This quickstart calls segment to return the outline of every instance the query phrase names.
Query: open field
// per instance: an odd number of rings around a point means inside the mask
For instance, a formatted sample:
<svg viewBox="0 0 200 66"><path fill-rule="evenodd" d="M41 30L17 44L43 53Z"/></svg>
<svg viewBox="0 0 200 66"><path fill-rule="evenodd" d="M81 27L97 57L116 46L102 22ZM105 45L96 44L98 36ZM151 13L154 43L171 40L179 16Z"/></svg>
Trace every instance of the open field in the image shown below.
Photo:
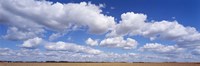
<svg viewBox="0 0 200 66"><path fill-rule="evenodd" d="M200 66L200 64L198 63L0 63L0 66Z"/></svg>

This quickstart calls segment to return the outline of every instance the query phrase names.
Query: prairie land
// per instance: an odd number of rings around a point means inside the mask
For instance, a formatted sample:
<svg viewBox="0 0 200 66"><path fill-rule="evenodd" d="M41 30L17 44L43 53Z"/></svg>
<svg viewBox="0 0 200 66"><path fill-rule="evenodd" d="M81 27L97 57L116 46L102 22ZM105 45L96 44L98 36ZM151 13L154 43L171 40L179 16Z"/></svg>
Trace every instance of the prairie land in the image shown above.
<svg viewBox="0 0 200 66"><path fill-rule="evenodd" d="M0 66L200 66L200 64L198 63L0 63Z"/></svg>

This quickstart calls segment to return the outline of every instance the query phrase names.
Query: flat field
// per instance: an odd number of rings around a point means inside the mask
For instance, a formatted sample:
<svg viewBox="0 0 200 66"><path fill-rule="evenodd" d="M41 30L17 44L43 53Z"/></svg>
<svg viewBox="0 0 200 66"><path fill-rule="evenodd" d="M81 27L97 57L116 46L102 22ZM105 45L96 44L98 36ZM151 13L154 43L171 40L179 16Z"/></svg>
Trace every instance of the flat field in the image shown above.
<svg viewBox="0 0 200 66"><path fill-rule="evenodd" d="M0 66L200 66L200 64L198 63L0 63Z"/></svg>

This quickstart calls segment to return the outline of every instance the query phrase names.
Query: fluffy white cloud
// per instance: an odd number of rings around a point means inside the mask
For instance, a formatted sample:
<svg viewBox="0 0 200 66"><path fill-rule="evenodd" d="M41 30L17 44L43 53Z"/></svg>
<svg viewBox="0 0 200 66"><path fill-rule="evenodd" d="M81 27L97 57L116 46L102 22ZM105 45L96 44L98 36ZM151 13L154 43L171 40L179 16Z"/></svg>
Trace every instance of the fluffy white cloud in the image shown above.
<svg viewBox="0 0 200 66"><path fill-rule="evenodd" d="M180 24L176 21L167 21L163 20L161 21L157 21L147 22L147 16L141 13L126 12L128 13L122 13L121 18L122 20L118 23L112 31L105 36L109 37L124 36L128 35L131 36L140 35L144 37L151 39L149 40L154 40L158 39L167 40L174 42L180 47L189 48L194 48L198 46L199 48L200 38L200 33L193 27L188 26L184 26Z"/></svg>
<svg viewBox="0 0 200 66"><path fill-rule="evenodd" d="M89 3L84 2L78 3L69 3L65 4L59 3L55 3L47 1L26 0L24 0L18 1L14 0L1 0L0 3L0 14L2 15L0 18L0 22L5 24L9 26L13 26L17 28L18 29L23 31L23 33L33 32L38 31L35 29L41 30L45 30L45 29L62 32L64 31L71 30L76 27L76 28L85 27L83 28L88 28L88 32L90 33L97 34L102 34L112 29L115 24L114 17L109 16L102 14L101 6L99 6ZM31 30L26 30L27 28ZM16 38L15 38L16 40L18 39ZM19 41L21 39L20 37Z"/></svg>
<svg viewBox="0 0 200 66"><path fill-rule="evenodd" d="M158 53L167 53L165 54L176 53L174 54L181 52L185 50L182 48L180 48L176 46L167 46L157 43L148 43L146 44L142 47L138 49L141 51L148 51Z"/></svg>
<svg viewBox="0 0 200 66"><path fill-rule="evenodd" d="M86 53L93 54L99 54L103 52L99 50L98 50L85 46L78 45L73 43L67 43L60 41L55 43L50 43L45 46L46 49L49 50L62 51L76 52Z"/></svg>
<svg viewBox="0 0 200 66"><path fill-rule="evenodd" d="M99 45L101 46L112 47L116 47L126 49L133 49L137 47L138 43L136 40L129 38L126 39L126 40L122 37L116 37L112 38L107 38L101 41Z"/></svg>
<svg viewBox="0 0 200 66"><path fill-rule="evenodd" d="M121 15L121 19L123 19L118 23L120 24L117 24L114 30L109 34L106 36L121 36L129 34L132 35L136 35L141 33L141 30L143 26L144 28L146 17L147 19L147 16L141 13L127 12L128 13L124 13Z"/></svg>
<svg viewBox="0 0 200 66"><path fill-rule="evenodd" d="M24 41L22 45L21 46L21 47L26 48L37 48L42 42L43 41L42 38L36 37L35 38L26 40L27 41Z"/></svg>
<svg viewBox="0 0 200 66"><path fill-rule="evenodd" d="M114 17L102 14L101 6L96 5L89 3L84 2L78 3L69 3L65 4L59 3L55 3L47 1L25 0L20 1L12 0L1 0L0 3L0 22L6 25L10 26L11 27L7 30L7 34L3 36L4 38L12 40L25 40L39 36L41 36L45 31L46 30L51 30L61 32L77 29L82 27L87 28L89 33L100 34L101 34L105 33L112 29L111 33L110 33L106 35L111 37L116 36L132 35L131 36L137 35L141 35L145 37L152 39L150 40L162 39L166 40L175 41L178 46L180 47L193 48L197 46L199 46L200 40L200 33L193 27L186 27L180 24L176 21L159 21L147 22L147 15L140 13L129 12L121 14L121 18L122 20L117 24L115 24ZM49 39L52 40L57 37L62 36L60 33L55 33L50 36Z"/></svg>
<svg viewBox="0 0 200 66"><path fill-rule="evenodd" d="M175 42L176 42L176 43L179 47L190 48L194 48L200 46L199 44L200 40L200 33L193 27L185 27L177 22L177 21L170 22L168 21L163 21L159 22L156 22L147 24L150 26L144 28L142 34L143 36L148 37L152 40L159 39L169 40Z"/></svg>
<svg viewBox="0 0 200 66"><path fill-rule="evenodd" d="M193 34L197 32L196 29L195 29L192 27L185 27L177 22L177 21L170 22L168 21L162 21L160 22L148 23L147 28L146 26L143 30L143 33L141 33L145 36L156 39L157 38L165 39L170 40L179 41L184 40L181 38L187 35Z"/></svg>
<svg viewBox="0 0 200 66"><path fill-rule="evenodd" d="M93 46L97 46L98 44L98 40L94 40L90 38L89 38L84 42L88 45Z"/></svg>
<svg viewBox="0 0 200 66"><path fill-rule="evenodd" d="M40 33L44 32L44 31L42 28L41 30L39 29L34 30L30 29L27 28L28 31L24 30L20 30L19 28L14 27L10 27L7 32L7 35L3 36L3 38L11 40L27 40L27 39L36 37L42 35Z"/></svg>

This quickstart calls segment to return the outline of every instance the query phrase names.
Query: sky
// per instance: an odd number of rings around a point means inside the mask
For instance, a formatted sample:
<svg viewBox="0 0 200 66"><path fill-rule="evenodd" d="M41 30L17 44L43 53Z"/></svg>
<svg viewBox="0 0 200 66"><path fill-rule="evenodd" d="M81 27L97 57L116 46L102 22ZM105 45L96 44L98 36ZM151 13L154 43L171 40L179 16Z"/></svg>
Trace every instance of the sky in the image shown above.
<svg viewBox="0 0 200 66"><path fill-rule="evenodd" d="M87 61L98 62L200 62L200 5L200 1L196 0L130 0L122 1L110 0L46 0L0 0L0 60L7 61L70 61L83 62Z"/></svg>

